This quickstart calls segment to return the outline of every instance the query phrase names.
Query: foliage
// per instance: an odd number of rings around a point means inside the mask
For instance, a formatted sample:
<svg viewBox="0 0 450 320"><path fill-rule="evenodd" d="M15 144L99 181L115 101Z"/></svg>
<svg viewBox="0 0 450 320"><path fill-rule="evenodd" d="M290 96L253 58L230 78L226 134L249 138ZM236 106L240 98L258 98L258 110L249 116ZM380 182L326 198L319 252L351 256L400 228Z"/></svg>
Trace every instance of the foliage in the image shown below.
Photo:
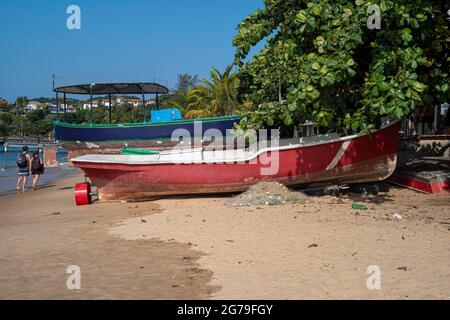
<svg viewBox="0 0 450 320"><path fill-rule="evenodd" d="M0 112L0 136L16 135L21 136L33 136L48 137L53 135L54 123L57 119L57 114L50 114L46 106L45 108L36 110L23 114L11 111ZM80 124L90 123L92 118L92 123L109 123L109 113L107 107L100 106L91 110L78 109L74 112L66 115L60 114L59 119L66 122ZM116 123L139 122L143 122L143 112L142 107L122 106L112 108L112 121Z"/></svg>
<svg viewBox="0 0 450 320"><path fill-rule="evenodd" d="M279 127L290 129L308 120L313 120L321 125L341 132L356 131L367 132L380 124L380 118L387 116L399 119L420 107L437 104L450 100L449 80L450 44L449 20L446 21L448 6L444 0L355 0L265 0L265 7L248 16L240 24L233 43L236 48L236 62L239 67L238 76L240 80L239 96L250 100L261 107L251 113L242 123L242 127ZM372 13L369 6L376 4L381 9L381 29L369 30L367 22ZM265 48L248 60L250 49L265 40Z"/></svg>
<svg viewBox="0 0 450 320"><path fill-rule="evenodd" d="M212 68L209 80L205 79L200 80L198 85L194 87L190 87L185 90L178 89L174 94L172 99L168 99L162 102L166 107L177 108L181 110L185 118L195 118L217 116L223 116L245 111L249 109L253 104L243 103L237 98L239 81L236 74L232 72L233 66L229 65L222 74L217 68Z"/></svg>
<svg viewBox="0 0 450 320"><path fill-rule="evenodd" d="M24 111L24 109L27 105L29 101L29 99L28 98L24 96L19 96L21 97L17 97L15 105L16 111L17 112L23 113Z"/></svg>
<svg viewBox="0 0 450 320"><path fill-rule="evenodd" d="M77 109L74 113L68 113L65 119L63 119L65 122L78 124L95 123L109 123L109 112L108 107L103 106L99 106L92 109L92 113L90 110ZM111 113L111 117L112 123L118 123L141 122L143 121L143 113L142 106L134 107L130 105L125 105L117 106L117 105L112 107ZM149 114L149 110L146 110L147 114Z"/></svg>
<svg viewBox="0 0 450 320"><path fill-rule="evenodd" d="M10 106L8 102L5 100L0 98L0 111L6 111L8 110Z"/></svg>
<svg viewBox="0 0 450 320"><path fill-rule="evenodd" d="M193 88L189 88L188 90L179 91L175 92L171 98L166 100L162 103L165 108L176 108L180 110L184 117L184 118L189 119L208 117L212 115L207 109L195 102L195 98L192 94ZM192 107L195 105L196 108Z"/></svg>
<svg viewBox="0 0 450 320"><path fill-rule="evenodd" d="M13 118L12 119L12 114L8 112L0 112L0 135L2 136L7 135L10 130L12 126Z"/></svg>
<svg viewBox="0 0 450 320"><path fill-rule="evenodd" d="M204 107L212 114L221 116L230 115L238 111L242 108L242 104L237 97L237 93L239 82L236 74L232 72L233 65L228 66L222 74L218 69L213 67L211 73L210 80L205 79L201 81L202 86L199 86L190 92L192 98L191 107L198 109Z"/></svg>
<svg viewBox="0 0 450 320"><path fill-rule="evenodd" d="M185 74L179 74L178 77L178 82L176 87L176 91L187 91L192 88L196 87L198 85L199 79L197 75L191 75L187 73L183 73Z"/></svg>
<svg viewBox="0 0 450 320"><path fill-rule="evenodd" d="M197 85L199 80L197 75L191 75L187 73L183 74L178 74L178 81L176 86L174 92L161 96L160 101L160 108L164 109L171 108L179 108L186 119L190 117L194 118L198 117L201 112L199 114L193 113L189 113L189 103L190 105L189 95L190 91Z"/></svg>

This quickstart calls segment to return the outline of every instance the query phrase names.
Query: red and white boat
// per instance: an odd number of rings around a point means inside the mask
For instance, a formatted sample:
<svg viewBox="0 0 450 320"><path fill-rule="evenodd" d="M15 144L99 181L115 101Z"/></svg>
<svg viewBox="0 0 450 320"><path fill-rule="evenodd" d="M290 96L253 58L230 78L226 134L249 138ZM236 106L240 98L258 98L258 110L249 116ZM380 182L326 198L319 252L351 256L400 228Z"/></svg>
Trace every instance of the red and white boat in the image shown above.
<svg viewBox="0 0 450 320"><path fill-rule="evenodd" d="M299 139L280 140L280 146L264 148L253 152L245 150L226 150L221 153L199 149L167 151L151 155L87 155L72 159L73 164L85 172L97 189L100 200L143 200L163 195L221 193L243 191L260 181L276 181L289 186L305 185L319 183L358 183L379 181L389 178L396 168L399 122L391 122L379 130L367 135L359 135L340 137L336 134L321 135ZM89 185L77 185L77 194L85 199L90 190ZM266 175L273 163L268 164L269 160L277 155L278 169Z"/></svg>

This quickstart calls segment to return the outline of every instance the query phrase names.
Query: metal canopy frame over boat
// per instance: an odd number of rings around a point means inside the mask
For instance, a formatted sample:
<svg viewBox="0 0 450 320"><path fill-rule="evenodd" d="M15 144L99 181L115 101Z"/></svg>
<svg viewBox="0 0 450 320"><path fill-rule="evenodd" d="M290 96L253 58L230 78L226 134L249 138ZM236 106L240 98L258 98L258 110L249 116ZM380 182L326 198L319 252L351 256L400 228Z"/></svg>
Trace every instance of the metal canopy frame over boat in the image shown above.
<svg viewBox="0 0 450 320"><path fill-rule="evenodd" d="M168 88L160 84L152 82L138 82L130 83L132 82L114 83L100 83L84 84L65 86L55 88L54 81L54 75L53 78L53 90L56 94L57 114L59 120L59 94L63 93L64 109L64 118L67 114L67 94L80 95L90 95L90 121L92 124L92 119L93 97L96 95L108 95L109 99L109 123L112 123L112 95L142 94L142 103L144 110L144 123L148 122L145 110L145 94L156 94L156 106L159 111L159 94L166 94L170 91Z"/></svg>

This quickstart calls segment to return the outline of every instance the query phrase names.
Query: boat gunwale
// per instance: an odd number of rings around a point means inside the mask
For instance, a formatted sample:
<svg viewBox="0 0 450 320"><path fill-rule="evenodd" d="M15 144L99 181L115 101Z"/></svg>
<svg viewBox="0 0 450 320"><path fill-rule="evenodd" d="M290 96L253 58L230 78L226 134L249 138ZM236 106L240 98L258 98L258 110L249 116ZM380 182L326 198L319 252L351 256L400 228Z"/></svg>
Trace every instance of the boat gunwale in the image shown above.
<svg viewBox="0 0 450 320"><path fill-rule="evenodd" d="M148 160L144 161L129 161L136 157L142 158L145 157L149 158L151 157L155 158L155 155L151 155L145 156L141 155L137 156L123 155L115 155L95 154L82 156L71 159L71 161L74 165L83 163L121 165L133 166L152 165L163 165L172 164L176 165L183 164L215 164L219 163L224 164L230 164L246 162L254 160L263 154L275 151L285 151L295 149L299 149L312 147L339 142L344 142L353 140L362 137L371 135L385 130L397 124L400 121L396 120L377 130L368 134L362 133L338 138L326 141L312 142L305 144L290 144L285 146L269 147L258 150L254 152L248 157L237 159L225 159L203 160L188 159L177 161L163 162L159 161L160 158L164 153L157 155L158 159L157 161ZM234 149L232 150L224 150L227 151L236 151L240 149ZM110 160L106 159L106 157L115 158ZM95 159L95 157L104 158L102 159ZM118 157L124 160L117 160ZM281 139L284 140L293 140L291 139Z"/></svg>

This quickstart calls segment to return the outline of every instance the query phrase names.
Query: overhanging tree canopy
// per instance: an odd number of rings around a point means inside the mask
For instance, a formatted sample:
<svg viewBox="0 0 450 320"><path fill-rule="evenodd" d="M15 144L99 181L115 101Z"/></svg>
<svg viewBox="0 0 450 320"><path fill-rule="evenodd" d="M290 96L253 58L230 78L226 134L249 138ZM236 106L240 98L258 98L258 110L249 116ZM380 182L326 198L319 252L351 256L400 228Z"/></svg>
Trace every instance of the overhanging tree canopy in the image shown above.
<svg viewBox="0 0 450 320"><path fill-rule="evenodd" d="M450 41L448 3L440 0L357 0L353 1L335 0L265 0L265 7L248 16L240 24L233 43L236 48L236 62L239 66L240 94L243 98L249 99L259 106L243 122L243 126L262 127L278 127L290 129L308 119L313 120L322 125L342 132L353 131L368 131L378 125L381 117L388 116L399 118L409 114L416 108L441 103L449 99L449 53ZM373 5L378 5L382 25L380 29L368 29L367 21L375 13ZM257 54L246 62L250 49L267 38L266 46Z"/></svg>

